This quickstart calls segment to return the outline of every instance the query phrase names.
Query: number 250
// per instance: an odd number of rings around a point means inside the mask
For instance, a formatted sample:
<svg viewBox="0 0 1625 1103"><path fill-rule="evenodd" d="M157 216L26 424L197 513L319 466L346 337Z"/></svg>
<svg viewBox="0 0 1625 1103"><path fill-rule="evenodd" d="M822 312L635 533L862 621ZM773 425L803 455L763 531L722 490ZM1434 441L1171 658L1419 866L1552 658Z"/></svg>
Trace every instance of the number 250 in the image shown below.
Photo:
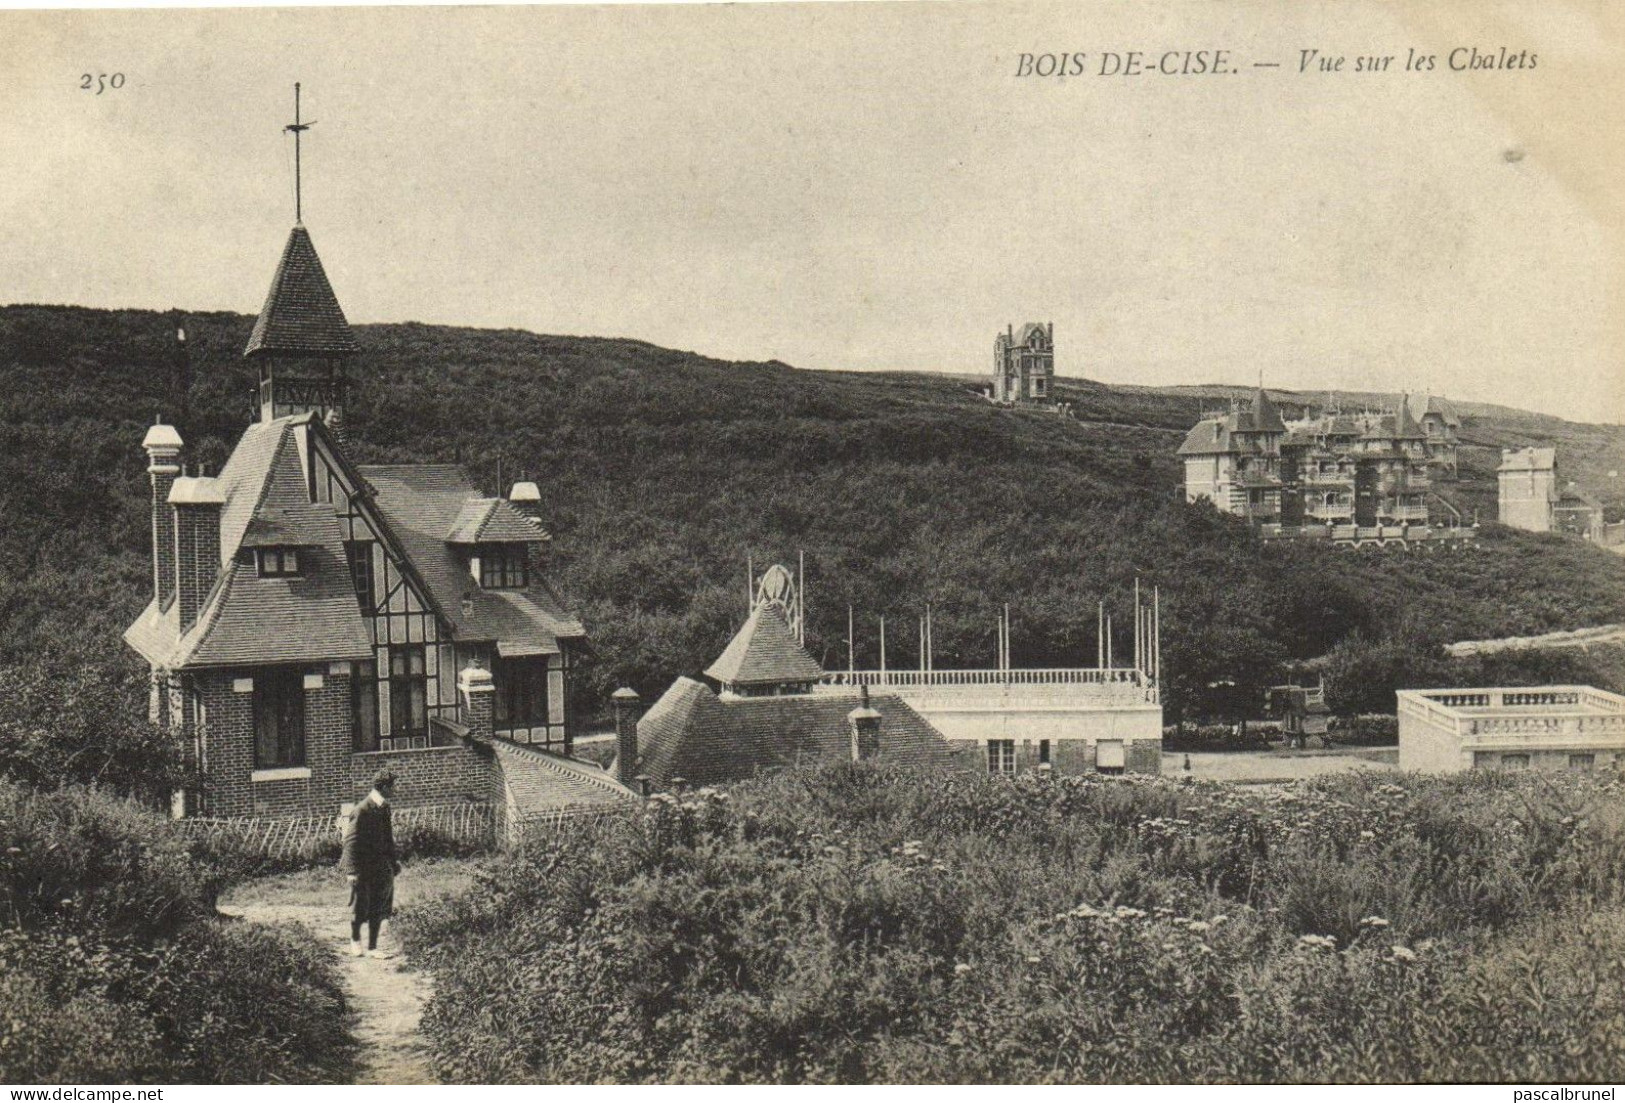
<svg viewBox="0 0 1625 1103"><path fill-rule="evenodd" d="M125 75L121 73L92 75L88 73L81 75L81 82L79 86L81 90L95 90L95 94L99 95L109 88L116 90L122 88L125 82Z"/></svg>

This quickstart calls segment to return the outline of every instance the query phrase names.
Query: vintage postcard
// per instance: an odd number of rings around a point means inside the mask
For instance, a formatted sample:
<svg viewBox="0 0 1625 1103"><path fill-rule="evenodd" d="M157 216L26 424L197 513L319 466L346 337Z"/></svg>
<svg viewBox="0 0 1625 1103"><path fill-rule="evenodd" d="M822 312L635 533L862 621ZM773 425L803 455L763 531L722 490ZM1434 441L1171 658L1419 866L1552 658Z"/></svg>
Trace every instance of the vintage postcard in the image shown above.
<svg viewBox="0 0 1625 1103"><path fill-rule="evenodd" d="M1503 1084L1514 1102L1611 1099L1625 1063L1625 5L1598 2L949 2L0 10L0 1077L16 1098L156 1100L195 1085L1158 1084Z"/></svg>

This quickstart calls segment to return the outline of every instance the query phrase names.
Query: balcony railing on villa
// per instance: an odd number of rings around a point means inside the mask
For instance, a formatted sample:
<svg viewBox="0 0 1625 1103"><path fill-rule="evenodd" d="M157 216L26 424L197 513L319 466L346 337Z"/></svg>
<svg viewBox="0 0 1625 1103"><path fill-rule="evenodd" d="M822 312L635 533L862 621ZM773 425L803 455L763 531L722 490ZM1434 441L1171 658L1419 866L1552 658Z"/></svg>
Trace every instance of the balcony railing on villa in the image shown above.
<svg viewBox="0 0 1625 1103"><path fill-rule="evenodd" d="M1340 518L1327 518L1299 526L1284 526L1277 523L1259 525L1259 534L1266 539L1289 539L1328 540L1334 543L1356 544L1373 543L1442 544L1470 541L1477 537L1477 529L1470 527L1440 527L1419 523L1389 524L1374 526L1358 526L1348 523L1337 523ZM1309 517L1316 517L1316 513L1308 512Z"/></svg>

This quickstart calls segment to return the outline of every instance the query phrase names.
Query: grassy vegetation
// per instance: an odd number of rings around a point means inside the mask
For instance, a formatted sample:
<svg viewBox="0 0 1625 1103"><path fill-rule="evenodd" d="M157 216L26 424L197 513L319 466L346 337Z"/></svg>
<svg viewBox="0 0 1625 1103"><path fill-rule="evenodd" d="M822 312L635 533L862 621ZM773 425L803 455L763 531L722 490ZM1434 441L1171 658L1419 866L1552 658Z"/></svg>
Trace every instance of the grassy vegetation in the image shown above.
<svg viewBox="0 0 1625 1103"><path fill-rule="evenodd" d="M997 606L1011 604L1017 665L1067 665L1094 661L1095 602L1105 596L1122 626L1133 578L1162 587L1170 712L1203 711L1205 686L1226 677L1251 687L1278 678L1280 661L1321 655L1353 640L1427 659L1441 640L1522 634L1615 621L1625 607L1625 560L1571 542L1488 528L1481 551L1424 556L1259 545L1244 527L1206 507L1183 504L1174 446L1211 396L1067 383L1078 420L988 406L954 378L802 372L777 363L731 364L629 341L400 325L363 327L348 434L361 461L462 461L493 491L500 459L506 481L524 473L542 484L554 575L579 602L597 650L582 702L592 712L621 683L655 696L677 675L704 668L743 616L744 565L808 554L808 645L829 666L845 664L847 605L859 610L858 663L877 662L877 616L892 618L891 665L913 663L911 621L933 602L939 667L992 662ZM175 415L173 321L156 313L11 306L0 317L0 664L61 672L64 656L122 694L134 721L145 698L144 675L118 639L148 594L147 483L138 441L155 414ZM252 322L246 315L185 315L195 378L185 432L194 461L220 464L248 420L251 371L239 355ZM1488 443L1540 430L1577 455L1611 457L1625 442L1618 429L1469 417L1469 437ZM11 718L0 721L0 751L19 773L53 774L49 754ZM105 759L95 746L70 767Z"/></svg>
<svg viewBox="0 0 1625 1103"><path fill-rule="evenodd" d="M1217 1082L1617 1081L1625 1072L1624 820L1617 777L1470 774L1446 779L1345 775L1273 793L1155 780L923 776L842 764L658 802L648 812L536 844L494 867L477 891L418 912L405 928L410 950L433 969L438 991L424 1014L443 1076L478 1082Z"/></svg>
<svg viewBox="0 0 1625 1103"><path fill-rule="evenodd" d="M356 1053L344 999L329 955L297 936L215 917L214 902L233 864L188 843L171 824L128 802L74 786L46 793L0 779L0 1081L16 1084L57 1082L180 1083L331 1082L347 1079Z"/></svg>

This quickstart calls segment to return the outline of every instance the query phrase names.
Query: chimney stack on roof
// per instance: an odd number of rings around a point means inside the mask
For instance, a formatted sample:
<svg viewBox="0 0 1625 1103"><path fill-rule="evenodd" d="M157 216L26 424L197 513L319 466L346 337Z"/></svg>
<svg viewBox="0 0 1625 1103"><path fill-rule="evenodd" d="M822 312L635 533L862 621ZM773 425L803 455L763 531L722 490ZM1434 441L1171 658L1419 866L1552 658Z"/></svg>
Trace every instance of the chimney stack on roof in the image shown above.
<svg viewBox="0 0 1625 1103"><path fill-rule="evenodd" d="M860 687L860 703L847 717L851 731L851 760L855 762L877 758L880 752L882 714L871 706L867 684Z"/></svg>
<svg viewBox="0 0 1625 1103"><path fill-rule="evenodd" d="M147 431L142 445L149 459L148 471L151 482L151 514L153 593L157 609L162 612L173 601L176 582L174 513L168 502L171 488L180 470L178 462L183 442L177 430L160 419Z"/></svg>
<svg viewBox="0 0 1625 1103"><path fill-rule="evenodd" d="M204 600L213 586L220 568L220 517L225 498L220 482L211 476L181 476L174 479L167 498L174 511L175 569L175 593L178 604L179 632L184 635L196 621Z"/></svg>
<svg viewBox="0 0 1625 1103"><path fill-rule="evenodd" d="M512 485L508 498L511 505L539 527L541 522L541 497L537 484L532 481L519 481Z"/></svg>
<svg viewBox="0 0 1625 1103"><path fill-rule="evenodd" d="M639 789L638 758L638 723L642 710L640 697L634 689L623 687L614 692L611 697L615 724L617 752L616 759L616 778L630 788Z"/></svg>

